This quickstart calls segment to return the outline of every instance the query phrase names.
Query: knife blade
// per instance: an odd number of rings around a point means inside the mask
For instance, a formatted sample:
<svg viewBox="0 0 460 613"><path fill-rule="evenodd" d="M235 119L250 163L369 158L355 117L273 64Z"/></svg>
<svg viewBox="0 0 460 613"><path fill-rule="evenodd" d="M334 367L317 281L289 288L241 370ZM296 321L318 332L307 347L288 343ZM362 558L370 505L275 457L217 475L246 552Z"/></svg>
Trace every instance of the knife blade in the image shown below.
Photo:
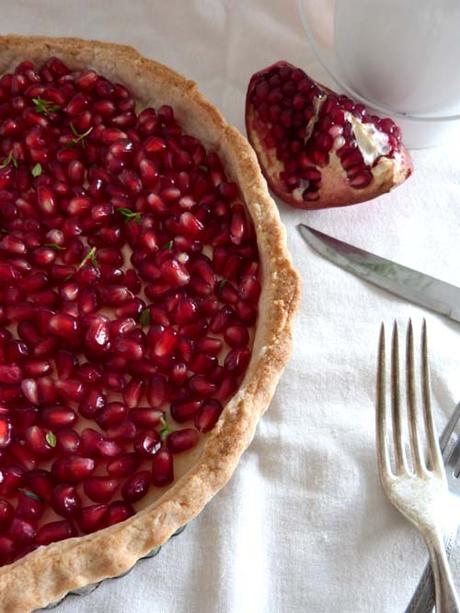
<svg viewBox="0 0 460 613"><path fill-rule="evenodd" d="M304 224L298 224L298 229L302 237L315 251L334 264L366 281L417 304L448 317L456 322L460 322L460 288L430 276L341 241Z"/></svg>

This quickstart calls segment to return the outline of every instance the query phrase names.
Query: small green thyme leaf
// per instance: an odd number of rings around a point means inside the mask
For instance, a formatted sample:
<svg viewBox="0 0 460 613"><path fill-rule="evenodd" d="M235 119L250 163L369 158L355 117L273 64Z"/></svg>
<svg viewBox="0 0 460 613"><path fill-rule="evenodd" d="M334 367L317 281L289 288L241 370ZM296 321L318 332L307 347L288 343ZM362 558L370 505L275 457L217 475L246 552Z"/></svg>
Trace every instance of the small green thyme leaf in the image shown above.
<svg viewBox="0 0 460 613"><path fill-rule="evenodd" d="M82 146L85 147L86 143L84 139L93 131L93 127L92 126L82 133L78 133L78 132L72 123L70 123L70 127L73 134L74 134L75 138L72 139L72 145L76 145L81 142Z"/></svg>
<svg viewBox="0 0 460 613"><path fill-rule="evenodd" d="M221 291L227 282L227 280L223 278L219 280L218 285L218 291Z"/></svg>
<svg viewBox="0 0 460 613"><path fill-rule="evenodd" d="M18 488L18 491L22 493L26 496L32 499L41 501L41 499L38 495L31 491L24 488Z"/></svg>
<svg viewBox="0 0 460 613"><path fill-rule="evenodd" d="M134 220L138 225L141 221L141 214L142 213L133 211L130 209L122 207L121 207L117 209L118 214L119 213L125 218L125 222L127 222L131 220Z"/></svg>
<svg viewBox="0 0 460 613"><path fill-rule="evenodd" d="M2 169L6 168L11 164L16 168L18 167L18 163L11 150L10 152L0 165L0 169Z"/></svg>
<svg viewBox="0 0 460 613"><path fill-rule="evenodd" d="M35 107L36 112L44 115L48 115L57 111L60 110L60 107L50 101L43 99L39 97L37 98L33 98L32 100Z"/></svg>
<svg viewBox="0 0 460 613"><path fill-rule="evenodd" d="M171 431L171 430L165 418L161 416L160 422L162 427L159 434L162 440L165 440L168 435Z"/></svg>
<svg viewBox="0 0 460 613"><path fill-rule="evenodd" d="M166 249L172 249L173 245L173 240L171 240L165 244L164 247Z"/></svg>
<svg viewBox="0 0 460 613"><path fill-rule="evenodd" d="M52 431L48 431L45 437L47 442L51 447L55 447L56 446L57 440L56 436Z"/></svg>
<svg viewBox="0 0 460 613"><path fill-rule="evenodd" d="M64 251L65 249L65 247L63 247L60 245L56 243L47 243L43 246L56 250L57 251Z"/></svg>
<svg viewBox="0 0 460 613"><path fill-rule="evenodd" d="M34 165L31 172L33 177L39 177L42 173L42 167L40 163L38 163Z"/></svg>
<svg viewBox="0 0 460 613"><path fill-rule="evenodd" d="M96 251L96 247L92 247L88 252L80 263L77 268L77 270L79 270L90 260L92 264L96 269L97 267Z"/></svg>
<svg viewBox="0 0 460 613"><path fill-rule="evenodd" d="M149 325L151 318L150 311L147 307L147 309L144 309L140 315L139 320L139 324L143 327Z"/></svg>

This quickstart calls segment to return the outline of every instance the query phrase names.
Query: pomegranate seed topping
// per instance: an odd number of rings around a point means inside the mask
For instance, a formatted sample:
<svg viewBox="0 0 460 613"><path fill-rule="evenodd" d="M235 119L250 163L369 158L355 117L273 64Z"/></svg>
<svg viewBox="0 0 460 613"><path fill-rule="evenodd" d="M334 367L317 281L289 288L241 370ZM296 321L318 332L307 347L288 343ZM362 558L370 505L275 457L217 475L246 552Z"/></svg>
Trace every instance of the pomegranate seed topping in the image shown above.
<svg viewBox="0 0 460 613"><path fill-rule="evenodd" d="M0 237L0 481L0 565L11 562L38 547L122 522L135 513L132 504L144 497L152 485L163 488L174 481L173 455L197 445L200 434L213 428L227 399L235 392L250 356L251 327L256 323L260 287L256 236L236 185L228 180L219 157L181 129L170 106L137 112L134 98L124 86L112 83L91 69L72 72L56 57L35 68L28 60L0 79L0 128L5 158L16 161L0 167L0 215L4 231ZM339 140L345 141L334 149L351 183L364 184L367 167L350 146L345 117L337 117L335 131L318 141L326 158ZM314 161L304 162L302 172L312 186L322 180ZM191 427L171 432L164 419L168 412L177 423L190 422ZM399 134L394 124L382 122L378 127L398 142ZM152 471L144 470L151 459Z"/></svg>

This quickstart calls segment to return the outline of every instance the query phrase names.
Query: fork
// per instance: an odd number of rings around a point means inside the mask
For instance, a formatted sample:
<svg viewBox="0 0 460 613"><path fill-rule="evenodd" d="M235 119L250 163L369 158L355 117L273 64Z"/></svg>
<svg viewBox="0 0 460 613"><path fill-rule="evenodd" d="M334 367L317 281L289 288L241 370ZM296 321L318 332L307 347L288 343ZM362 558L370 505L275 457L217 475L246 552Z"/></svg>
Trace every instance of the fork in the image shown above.
<svg viewBox="0 0 460 613"><path fill-rule="evenodd" d="M385 329L383 323L380 330L377 382L376 421L377 456L380 479L384 490L392 504L421 532L429 552L434 577L436 609L438 613L458 613L460 608L443 542L446 514L449 508L449 492L431 410L431 395L429 375L426 321L423 322L421 344L421 391L428 462L425 461L421 436L421 418L419 404L416 399L414 337L412 322L409 320L406 337L406 379L407 411L401 412L398 327L395 321L393 328L391 358L391 407L394 471L391 466L390 455L390 445L387 434L387 423L385 361ZM404 446L403 427L404 414L408 420L408 453Z"/></svg>
<svg viewBox="0 0 460 613"><path fill-rule="evenodd" d="M455 501L457 508L457 518L454 524L444 539L444 544L447 555L449 558L454 547L460 520L460 438L454 441L452 435L460 419L460 402L459 402L447 423L439 441L446 472L449 491L455 495ZM425 567L423 574L411 599L404 613L431 613L434 606L434 594L433 575L429 561Z"/></svg>

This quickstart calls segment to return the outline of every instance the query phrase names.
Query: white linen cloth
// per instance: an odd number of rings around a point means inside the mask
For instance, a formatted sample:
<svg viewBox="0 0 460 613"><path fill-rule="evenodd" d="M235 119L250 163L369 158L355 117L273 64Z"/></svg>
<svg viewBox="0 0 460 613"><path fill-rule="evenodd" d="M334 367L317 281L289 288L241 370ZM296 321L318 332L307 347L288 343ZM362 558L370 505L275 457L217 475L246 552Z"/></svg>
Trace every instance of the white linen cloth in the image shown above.
<svg viewBox="0 0 460 613"><path fill-rule="evenodd" d="M332 235L459 285L460 187L460 161L457 143L450 147L414 152L415 174L392 194L350 208L303 212L279 204L291 251L303 281L302 303L295 326L293 355L278 390L231 482L185 530L164 547L158 557L139 563L127 577L106 582L89 596L69 598L55 610L60 613L156 613L369 612L402 612L417 582L427 554L419 536L388 503L379 484L375 459L374 424L374 393L377 339L380 322L413 317L417 324L424 315L429 323L433 388L439 428L460 398L460 325L398 299L359 280L324 261L304 244L294 226L302 220ZM243 130L245 89L252 73L279 59L290 60L318 78L325 78L305 40L295 1L274 0L129 0L80 0L76 2L36 0L1 1L1 31L76 36L127 43L197 81L202 92L218 105L228 120Z"/></svg>

